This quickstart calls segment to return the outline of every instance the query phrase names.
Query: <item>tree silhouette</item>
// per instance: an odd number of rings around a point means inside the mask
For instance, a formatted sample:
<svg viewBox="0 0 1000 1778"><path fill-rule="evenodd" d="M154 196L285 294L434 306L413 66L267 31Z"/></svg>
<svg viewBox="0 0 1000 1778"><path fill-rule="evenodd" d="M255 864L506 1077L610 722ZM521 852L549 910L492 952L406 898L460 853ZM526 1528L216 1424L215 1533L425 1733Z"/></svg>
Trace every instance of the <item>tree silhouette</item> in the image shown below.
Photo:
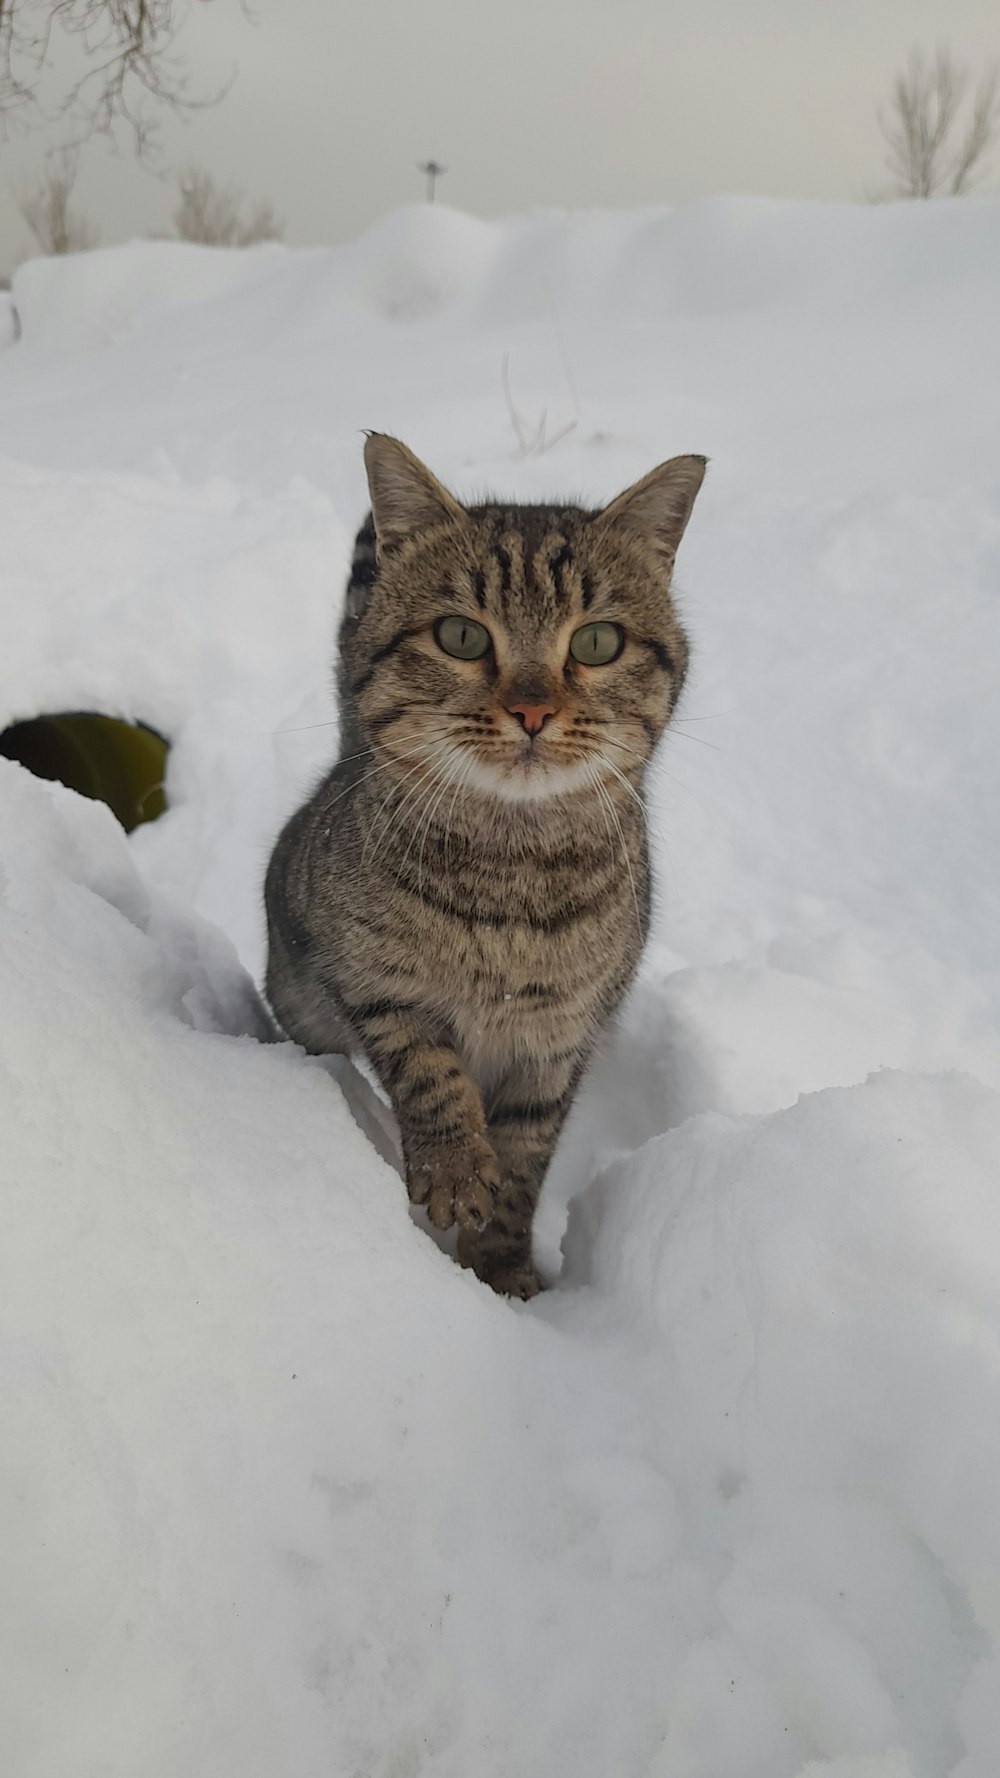
<svg viewBox="0 0 1000 1778"><path fill-rule="evenodd" d="M996 67L984 72L974 88L969 70L957 65L947 48L939 48L931 62L918 50L912 51L907 66L894 82L888 113L879 114L879 125L887 145L887 163L894 180L892 196L926 198L938 195L962 196L985 171L985 160L1000 128L1000 89Z"/></svg>

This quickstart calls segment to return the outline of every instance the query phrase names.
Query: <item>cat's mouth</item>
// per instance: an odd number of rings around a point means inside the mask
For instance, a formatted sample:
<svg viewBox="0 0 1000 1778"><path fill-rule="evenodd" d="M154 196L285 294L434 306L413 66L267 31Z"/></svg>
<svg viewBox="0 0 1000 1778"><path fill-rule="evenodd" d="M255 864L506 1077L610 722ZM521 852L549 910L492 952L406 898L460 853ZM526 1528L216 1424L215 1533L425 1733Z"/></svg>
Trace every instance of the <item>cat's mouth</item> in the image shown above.
<svg viewBox="0 0 1000 1778"><path fill-rule="evenodd" d="M546 744L542 737L534 740L527 737L522 745L495 749L463 748L463 782L473 789L510 801L533 801L570 794L593 784L597 766L575 749L569 751L558 745Z"/></svg>
<svg viewBox="0 0 1000 1778"><path fill-rule="evenodd" d="M433 731L422 724L411 729L409 735L395 733L389 750L414 796L421 780L428 773L432 790L440 793L442 804L452 793L457 801L469 793L509 802L538 802L590 790L605 776L607 762L601 750L576 735L569 737L562 733L530 735L499 734L484 721L462 714L457 731L449 725Z"/></svg>

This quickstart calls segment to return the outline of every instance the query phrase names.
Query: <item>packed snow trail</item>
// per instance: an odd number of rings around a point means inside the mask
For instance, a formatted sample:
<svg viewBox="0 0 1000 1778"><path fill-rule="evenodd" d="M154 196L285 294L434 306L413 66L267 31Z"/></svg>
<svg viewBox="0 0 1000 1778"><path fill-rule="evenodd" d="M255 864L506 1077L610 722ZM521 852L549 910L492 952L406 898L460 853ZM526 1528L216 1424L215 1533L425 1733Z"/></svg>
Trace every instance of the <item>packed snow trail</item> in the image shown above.
<svg viewBox="0 0 1000 1778"><path fill-rule="evenodd" d="M218 254L151 243L22 268L14 293L24 337L0 352L1 723L74 707L138 717L170 736L169 814L126 840L109 812L0 760L0 1351L5 1379L0 1464L0 1732L17 1778L469 1778L995 1778L1000 1731L1000 977L996 942L1000 457L987 364L1000 285L1000 207L987 203L860 209L726 202L677 211L479 222L442 210L401 213L344 250ZM366 424L400 432L457 490L606 497L672 451L706 450L714 462L679 564L695 674L650 788L659 880L655 934L642 976L573 1110L542 1206L540 1256L559 1284L536 1304L509 1305L460 1272L410 1216L401 1180L352 1118L333 1069L262 1037L260 882L273 832L337 744L328 663L352 529L364 507L359 431ZM504 352L524 418L576 426L551 452L519 460L498 377Z"/></svg>

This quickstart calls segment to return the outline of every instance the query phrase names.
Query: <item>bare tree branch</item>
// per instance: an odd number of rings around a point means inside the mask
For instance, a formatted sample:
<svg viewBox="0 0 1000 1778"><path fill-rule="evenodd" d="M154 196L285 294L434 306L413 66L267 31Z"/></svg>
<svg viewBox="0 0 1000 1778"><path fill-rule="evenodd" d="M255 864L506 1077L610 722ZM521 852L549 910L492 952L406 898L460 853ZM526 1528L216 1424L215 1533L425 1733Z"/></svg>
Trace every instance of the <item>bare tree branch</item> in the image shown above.
<svg viewBox="0 0 1000 1778"><path fill-rule="evenodd" d="M986 169L980 165L987 155L1000 128L1000 76L995 66L983 75L977 88L971 116L964 140L955 155L948 189L952 195L962 195L976 178L981 177Z"/></svg>
<svg viewBox="0 0 1000 1778"><path fill-rule="evenodd" d="M970 115L964 105L971 86L971 73L957 64L947 49L940 47L930 63L919 49L912 52L906 68L894 81L888 113L879 113L879 124L887 146L886 161L894 181L892 196L927 198L938 194L963 195L986 170L984 162L1000 127L1000 90L996 68L985 72L976 87Z"/></svg>
<svg viewBox="0 0 1000 1778"><path fill-rule="evenodd" d="M230 88L234 74L221 89L201 96L193 93L187 66L176 45L187 12L179 0L0 0L0 138L15 126L25 127L69 116L76 128L76 145L95 134L114 135L118 124L126 128L140 157L150 158L155 142L155 111L191 111L216 104ZM51 97L53 52L59 44L67 46L73 61L84 68L58 96ZM237 0L246 16L250 16L245 0Z"/></svg>

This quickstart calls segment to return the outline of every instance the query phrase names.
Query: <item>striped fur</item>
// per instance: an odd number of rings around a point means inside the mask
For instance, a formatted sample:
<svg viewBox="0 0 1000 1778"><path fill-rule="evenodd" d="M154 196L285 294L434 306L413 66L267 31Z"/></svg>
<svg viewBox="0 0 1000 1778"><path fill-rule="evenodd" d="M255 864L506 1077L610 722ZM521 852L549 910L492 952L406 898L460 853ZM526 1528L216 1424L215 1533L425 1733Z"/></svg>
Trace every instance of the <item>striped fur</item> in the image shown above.
<svg viewBox="0 0 1000 1778"><path fill-rule="evenodd" d="M643 773L683 686L688 647L669 594L673 559L704 472L704 458L674 458L598 513L576 507L487 503L463 509L399 442L373 434L365 448L374 511L358 533L340 638L341 759L278 839L267 876L270 1002L286 1031L313 1053L362 1048L391 1096L399 1120L410 1194L440 1227L459 1224L459 1258L498 1290L527 1297L540 1285L531 1260L531 1223L544 1174L593 1044L635 973L648 927L650 886L642 801ZM568 653L571 634L593 620L615 623L626 632L622 653L606 666L582 666ZM492 645L481 660L456 660L438 646L434 624L448 614L485 625ZM553 712L533 738L513 712L519 705Z"/></svg>

